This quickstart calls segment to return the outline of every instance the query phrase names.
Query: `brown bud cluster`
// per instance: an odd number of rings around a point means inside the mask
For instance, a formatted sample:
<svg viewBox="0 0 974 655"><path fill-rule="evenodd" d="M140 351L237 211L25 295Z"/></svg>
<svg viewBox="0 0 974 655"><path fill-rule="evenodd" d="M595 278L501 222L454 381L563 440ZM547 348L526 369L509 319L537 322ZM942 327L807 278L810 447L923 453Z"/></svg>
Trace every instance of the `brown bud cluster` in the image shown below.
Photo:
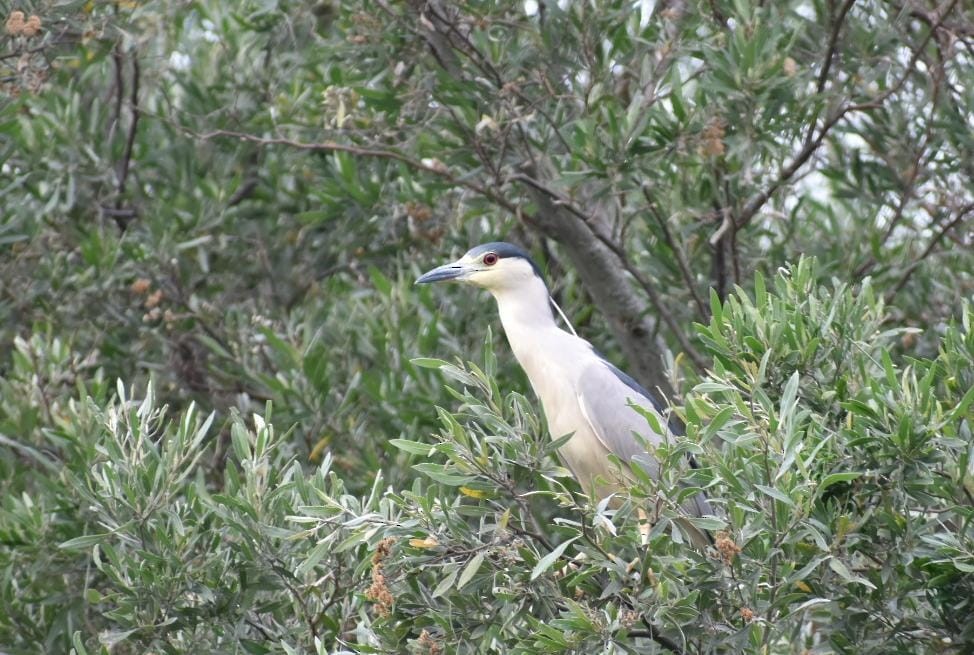
<svg viewBox="0 0 974 655"><path fill-rule="evenodd" d="M151 289L151 280L144 278L137 278L130 286L130 291L135 295L144 295Z"/></svg>
<svg viewBox="0 0 974 655"><path fill-rule="evenodd" d="M735 543L728 532L721 532L717 534L715 541L715 546L723 562L728 565L732 564L734 559L741 551L741 547Z"/></svg>
<svg viewBox="0 0 974 655"><path fill-rule="evenodd" d="M745 622L749 623L754 620L755 614L753 610L747 607L743 607L740 611L741 616Z"/></svg>
<svg viewBox="0 0 974 655"><path fill-rule="evenodd" d="M419 637L414 644L414 652L418 655L440 655L444 652L443 645L437 639L430 635L426 629L423 629Z"/></svg>
<svg viewBox="0 0 974 655"><path fill-rule="evenodd" d="M724 139L726 132L726 123L721 117L714 117L708 123L702 132L701 139L698 149L699 154L708 157L717 157L723 155L726 150Z"/></svg>
<svg viewBox="0 0 974 655"><path fill-rule="evenodd" d="M640 614L633 610L624 610L619 620L621 626L626 629L629 629L636 625L640 618Z"/></svg>
<svg viewBox="0 0 974 655"><path fill-rule="evenodd" d="M790 57L786 57L784 60L782 65L783 71L788 78L793 77L797 74L798 70L798 64L794 59Z"/></svg>
<svg viewBox="0 0 974 655"><path fill-rule="evenodd" d="M432 209L424 203L409 201L404 204L404 209L408 217L419 222L425 222L432 218Z"/></svg>
<svg viewBox="0 0 974 655"><path fill-rule="evenodd" d="M152 309L158 306L162 301L164 297L164 292L160 289L155 291L148 296L144 302L145 309Z"/></svg>
<svg viewBox="0 0 974 655"><path fill-rule="evenodd" d="M434 244L438 243L445 233L443 226L437 222L432 220L434 216L432 208L423 203L410 201L403 206L411 236Z"/></svg>
<svg viewBox="0 0 974 655"><path fill-rule="evenodd" d="M23 36L29 38L33 37L39 34L42 28L41 20L39 16L33 14L25 18L24 11L12 11L5 22L5 31L8 36Z"/></svg>
<svg viewBox="0 0 974 655"><path fill-rule="evenodd" d="M385 538L378 543L371 559L372 563L371 582L365 593L366 598L374 604L376 612L380 617L386 617L391 614L394 598L387 585L383 570L383 562L388 556L395 541L393 538Z"/></svg>

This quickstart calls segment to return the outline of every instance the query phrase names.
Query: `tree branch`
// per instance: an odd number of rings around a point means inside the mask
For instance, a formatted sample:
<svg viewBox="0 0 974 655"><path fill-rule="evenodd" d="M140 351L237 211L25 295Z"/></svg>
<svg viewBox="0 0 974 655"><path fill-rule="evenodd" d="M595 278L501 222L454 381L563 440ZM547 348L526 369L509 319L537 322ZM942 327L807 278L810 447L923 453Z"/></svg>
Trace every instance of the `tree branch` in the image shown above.
<svg viewBox="0 0 974 655"><path fill-rule="evenodd" d="M839 36L842 26L849 11L850 11L856 0L846 0L834 22L826 50L826 55L817 81L816 90L816 94L821 94L825 88L832 63L837 54L837 48Z"/></svg>
<svg viewBox="0 0 974 655"><path fill-rule="evenodd" d="M905 68L903 75L899 78L895 84L868 102L850 105L847 111L858 111L877 108L881 107L883 102L901 89L905 84L910 74L915 67L926 47L934 37L946 17L957 4L958 0L951 0L944 9L935 11L936 18L935 22L929 26L929 31L918 47L913 50L911 57Z"/></svg>
<svg viewBox="0 0 974 655"><path fill-rule="evenodd" d="M136 55L132 56L132 72L131 85L129 93L129 106L131 117L122 160L119 167L118 182L119 204L117 208L121 208L121 196L125 191L130 172L135 140L141 115L138 101L140 81L140 66Z"/></svg>
<svg viewBox="0 0 974 655"><path fill-rule="evenodd" d="M816 137L814 124L802 146L789 163L783 166L776 179L771 182L768 187L754 196L747 202L736 220L736 227L739 229L751 221L760 209L768 202L775 192L790 180L818 149L832 128L844 117L848 114L882 107L885 100L900 90L905 84L920 57L946 16L952 11L958 0L951 0L944 10L938 11L936 23L931 26L929 32L913 52L903 74L894 85L867 102L846 104L838 109L824 122Z"/></svg>
<svg viewBox="0 0 974 655"><path fill-rule="evenodd" d="M140 77L141 71L136 52L131 55L132 66L131 81L128 90L128 102L130 117L122 156L115 168L115 176L116 182L114 207L100 206L102 216L112 218L120 231L124 232L131 221L138 215L132 207L126 207L125 196L141 114L139 105ZM112 142L121 126L123 109L126 103L125 64L126 58L120 41L115 44L112 54L114 65L114 103L108 138Z"/></svg>
<svg viewBox="0 0 974 655"><path fill-rule="evenodd" d="M641 190L648 204L649 210L659 224L665 240L668 246L673 252L687 288L698 310L698 316L703 323L709 319L709 312L697 290L697 283L687 260L681 244L677 243L670 230L666 220L662 215L656 202L646 184L641 184Z"/></svg>
<svg viewBox="0 0 974 655"><path fill-rule="evenodd" d="M205 141L223 138L231 138L266 146L280 145L302 150L324 152L342 152L361 157L393 160L404 164L413 169L432 174L443 179L452 185L465 188L481 195L515 215L519 214L518 206L495 191L473 181L468 178L455 175L442 163L434 161L416 159L394 150L358 146L331 141L306 142L280 137L262 137L242 132L222 129L205 132L197 132L184 126L178 126L181 130L195 138Z"/></svg>
<svg viewBox="0 0 974 655"><path fill-rule="evenodd" d="M914 195L920 175L921 165L933 138L936 121L936 114L940 96L941 86L945 73L944 62L940 61L939 65L934 68L933 85L930 102L930 112L928 116L924 133L918 145L903 185L903 189L897 202L894 213L880 239L880 243L885 246L905 214L906 206ZM865 262L855 270L855 274L857 278L867 274L877 262L875 256L869 256ZM891 171L894 166L890 165Z"/></svg>
<svg viewBox="0 0 974 655"><path fill-rule="evenodd" d="M964 206L958 211L956 216L939 230L930 241L927 246L918 258L909 265L894 288L886 295L885 300L887 303L891 303L896 294L905 286L916 269L929 257L944 238L970 215L974 212L974 201Z"/></svg>

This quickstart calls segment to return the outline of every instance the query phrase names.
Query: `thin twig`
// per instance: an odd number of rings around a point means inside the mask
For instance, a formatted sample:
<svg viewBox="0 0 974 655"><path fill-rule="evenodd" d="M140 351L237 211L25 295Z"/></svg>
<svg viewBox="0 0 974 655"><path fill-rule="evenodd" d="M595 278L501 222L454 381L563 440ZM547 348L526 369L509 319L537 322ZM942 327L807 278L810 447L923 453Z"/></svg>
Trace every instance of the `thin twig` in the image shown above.
<svg viewBox="0 0 974 655"><path fill-rule="evenodd" d="M455 175L444 165L437 163L426 163L393 150L356 146L333 141L303 142L281 137L264 137L236 131L219 129L207 132L197 132L184 126L178 126L183 132L202 140L212 140L220 138L232 138L262 145L281 145L301 150L329 152L342 152L362 157L393 160L405 164L411 168L436 175L453 185L469 189L489 199L513 214L518 214L518 207L498 193L467 178Z"/></svg>
<svg viewBox="0 0 974 655"><path fill-rule="evenodd" d="M120 42L117 42L112 52L112 57L114 65L114 88L112 89L114 96L114 100L112 117L109 128L107 141L112 142L121 122L121 117L124 100L124 59Z"/></svg>
<svg viewBox="0 0 974 655"><path fill-rule="evenodd" d="M937 12L937 20L927 35L913 52L903 74L894 85L867 102L847 104L839 108L823 123L816 137L814 123L802 147L792 160L783 167L776 178L763 190L746 203L736 221L736 227L739 229L749 223L774 194L777 190L787 183L818 149L832 128L844 117L851 113L881 108L886 99L900 90L905 84L924 50L946 16L952 11L958 0L952 0L945 9Z"/></svg>
<svg viewBox="0 0 974 655"><path fill-rule="evenodd" d="M821 94L825 88L832 63L837 54L837 48L840 31L846 17L856 0L847 0L841 9L833 24L828 45L826 49L826 55L818 79L816 87L816 93Z"/></svg>
<svg viewBox="0 0 974 655"><path fill-rule="evenodd" d="M895 296L907 283L914 272L933 252L946 235L963 222L970 214L974 213L974 203L969 203L960 209L955 217L942 228L930 241L927 246L918 258L909 265L896 285L887 295L885 299L889 304Z"/></svg>
<svg viewBox="0 0 974 655"><path fill-rule="evenodd" d="M933 89L930 102L930 112L925 129L908 172L907 177L903 184L904 188L897 202L893 215L880 239L880 243L884 246L889 240L905 214L906 206L913 197L916 189L924 157L933 138L936 121L937 106L939 102L941 83L945 74L944 63L942 60L936 68L933 78ZM875 256L870 256L863 264L856 269L855 276L859 278L868 273L877 263ZM937 155L935 150L930 156Z"/></svg>
<svg viewBox="0 0 974 655"><path fill-rule="evenodd" d="M140 80L140 67L137 57L134 53L132 59L132 76L129 94L129 100L131 116L125 147L119 170L118 182L119 203L116 208L121 208L121 197L125 191L130 172L135 140L137 135L138 124L141 116L138 99Z"/></svg>
<svg viewBox="0 0 974 655"><path fill-rule="evenodd" d="M646 618L642 618L642 623L647 628L645 635L641 634L629 633L633 636L646 636L668 650L679 655L683 655L684 652L680 646L670 639L660 634L659 629L655 626Z"/></svg>
<svg viewBox="0 0 974 655"><path fill-rule="evenodd" d="M47 49L58 45L68 39L65 37L73 37L80 38L80 34L70 32L67 28L58 33L57 35L34 47L21 50L15 50L6 53L0 54L0 61L25 55L35 54L43 51Z"/></svg>
<svg viewBox="0 0 974 655"><path fill-rule="evenodd" d="M669 228L667 221L661 212L647 185L643 183L641 190L648 204L650 214L654 216L660 226L664 239L674 255L688 290L698 310L700 320L706 322L709 313L697 290L697 284L686 257L681 244L678 244Z"/></svg>
<svg viewBox="0 0 974 655"><path fill-rule="evenodd" d="M817 136L807 141L793 159L782 168L777 177L768 187L757 194L745 204L736 220L736 227L739 229L747 225L779 188L786 184L811 157L819 147L831 129L847 113L849 109L840 109L826 120Z"/></svg>
<svg viewBox="0 0 974 655"><path fill-rule="evenodd" d="M947 16L957 4L958 0L951 0L944 10L936 12L936 22L931 25L927 34L918 47L914 49L903 74L894 85L868 102L849 106L849 111L856 111L879 108L885 100L902 89L925 49L940 27Z"/></svg>
<svg viewBox="0 0 974 655"><path fill-rule="evenodd" d="M259 183L258 177L248 177L243 182L227 201L227 207L231 208L239 204L252 196Z"/></svg>

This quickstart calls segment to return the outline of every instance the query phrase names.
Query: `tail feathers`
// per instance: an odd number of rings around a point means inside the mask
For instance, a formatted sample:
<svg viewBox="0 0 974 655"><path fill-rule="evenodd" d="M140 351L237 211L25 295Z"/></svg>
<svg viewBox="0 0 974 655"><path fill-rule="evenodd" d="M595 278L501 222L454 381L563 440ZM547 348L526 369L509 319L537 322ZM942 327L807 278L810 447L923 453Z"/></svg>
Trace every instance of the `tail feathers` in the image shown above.
<svg viewBox="0 0 974 655"><path fill-rule="evenodd" d="M694 526L687 518L681 517L677 521L683 532L687 535L694 546L704 549L715 544L714 539L710 532ZM680 509L688 516L693 517L711 516L715 514L714 509L703 492L684 502Z"/></svg>
<svg viewBox="0 0 974 655"><path fill-rule="evenodd" d="M710 547L714 546L714 539L710 532L694 526L686 517L678 517L675 521L693 546L701 550L705 550Z"/></svg>

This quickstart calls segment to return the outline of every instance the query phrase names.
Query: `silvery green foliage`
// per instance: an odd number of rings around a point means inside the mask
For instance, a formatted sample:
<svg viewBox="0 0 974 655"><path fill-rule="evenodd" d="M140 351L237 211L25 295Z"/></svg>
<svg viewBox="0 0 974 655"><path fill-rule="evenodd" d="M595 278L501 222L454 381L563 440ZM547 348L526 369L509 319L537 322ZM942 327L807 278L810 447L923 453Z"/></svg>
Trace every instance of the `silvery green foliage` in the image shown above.
<svg viewBox="0 0 974 655"><path fill-rule="evenodd" d="M936 358L897 358L888 353L904 332L885 329L885 307L866 281L857 288L817 285L814 262L805 260L747 294L739 290L698 330L715 364L675 409L687 420L687 436L661 447L662 480L640 479L618 504L588 503L557 459L529 400L500 390L490 348L483 366L417 358L412 365L436 373L452 392L438 413L439 430L391 440L412 482L392 486L378 473L363 492L349 493L330 454L310 469L296 463L269 407L252 415L205 416L193 406L175 413L159 404L152 386L138 392L119 384L66 389L50 402L52 424L27 441L4 436L7 493L0 509L4 585L0 635L15 653L43 647L112 652L567 652L961 652L970 639L974 533L970 468L974 351L970 306L944 330ZM37 339L19 344L26 355L3 381L4 416L28 410L39 371L55 372L76 360L62 344ZM703 553L684 543L667 500L704 488L721 514L701 522L716 535L716 548ZM685 453L693 452L701 467L688 472ZM655 521L647 532L637 507Z"/></svg>

